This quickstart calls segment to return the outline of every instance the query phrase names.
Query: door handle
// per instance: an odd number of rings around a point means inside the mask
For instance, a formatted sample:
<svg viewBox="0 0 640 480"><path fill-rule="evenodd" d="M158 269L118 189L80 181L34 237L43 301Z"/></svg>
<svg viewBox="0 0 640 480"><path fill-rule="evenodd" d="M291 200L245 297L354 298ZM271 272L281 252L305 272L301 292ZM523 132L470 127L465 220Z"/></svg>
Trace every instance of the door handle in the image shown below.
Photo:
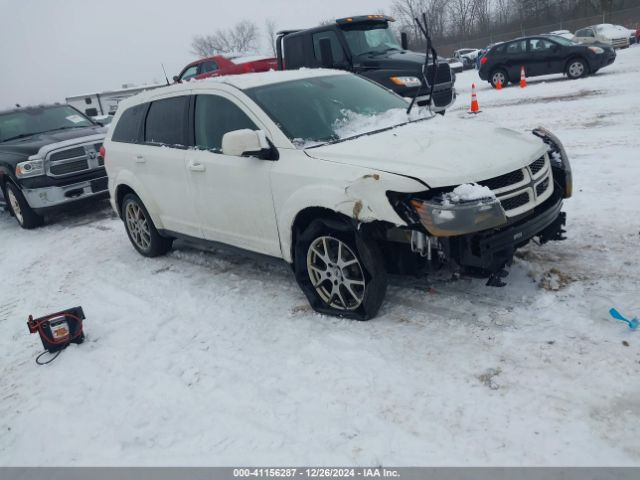
<svg viewBox="0 0 640 480"><path fill-rule="evenodd" d="M205 165L201 164L203 163L195 162L190 162L188 166L191 171L198 172L204 172L206 169Z"/></svg>
<svg viewBox="0 0 640 480"><path fill-rule="evenodd" d="M144 156L139 154L135 156L135 162L138 163L143 164L141 163L146 163L146 160Z"/></svg>

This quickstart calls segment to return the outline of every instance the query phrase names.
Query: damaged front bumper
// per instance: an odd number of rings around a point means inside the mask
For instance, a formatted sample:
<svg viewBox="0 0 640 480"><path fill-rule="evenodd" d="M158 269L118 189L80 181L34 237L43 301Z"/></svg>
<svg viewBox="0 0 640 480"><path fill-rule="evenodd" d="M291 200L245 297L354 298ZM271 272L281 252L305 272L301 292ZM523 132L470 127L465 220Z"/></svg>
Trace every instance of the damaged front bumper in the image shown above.
<svg viewBox="0 0 640 480"><path fill-rule="evenodd" d="M497 230L449 238L443 245L449 258L455 261L461 267L478 271L489 275L500 271L506 264L510 263L517 248L522 247L534 237L539 237L542 244L553 240L564 240L564 227L566 223L566 214L561 211L563 204L563 200L556 195L534 210L533 214L524 219Z"/></svg>

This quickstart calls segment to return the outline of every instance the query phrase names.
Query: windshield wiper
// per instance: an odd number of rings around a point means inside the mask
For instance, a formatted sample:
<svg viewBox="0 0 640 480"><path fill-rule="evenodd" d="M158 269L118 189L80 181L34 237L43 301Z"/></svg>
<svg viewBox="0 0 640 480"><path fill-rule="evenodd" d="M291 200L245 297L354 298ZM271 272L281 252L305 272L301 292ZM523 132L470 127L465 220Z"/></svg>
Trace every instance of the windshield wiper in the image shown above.
<svg viewBox="0 0 640 480"><path fill-rule="evenodd" d="M19 135L7 138L2 140L2 142L5 142L18 139L29 137L38 134L36 133L24 133Z"/></svg>

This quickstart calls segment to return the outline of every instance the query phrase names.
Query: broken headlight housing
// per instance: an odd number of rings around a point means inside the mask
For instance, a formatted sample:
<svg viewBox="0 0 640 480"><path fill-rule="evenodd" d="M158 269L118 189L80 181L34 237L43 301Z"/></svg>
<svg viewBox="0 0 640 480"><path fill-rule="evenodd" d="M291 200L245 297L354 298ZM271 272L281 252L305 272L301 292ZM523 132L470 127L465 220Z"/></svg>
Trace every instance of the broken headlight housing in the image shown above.
<svg viewBox="0 0 640 480"><path fill-rule="evenodd" d="M453 202L445 195L438 191L430 191L425 195L406 195L389 192L388 196L392 204L400 216L411 224L420 224L427 230L430 235L437 237L447 237L463 235L495 228L503 225L507 222L507 218L499 200L495 197L466 201Z"/></svg>
<svg viewBox="0 0 640 480"><path fill-rule="evenodd" d="M15 169L15 173L17 178L28 178L37 176L41 176L45 174L44 169L44 160L36 156L31 156L27 161L18 163Z"/></svg>
<svg viewBox="0 0 640 480"><path fill-rule="evenodd" d="M567 199L572 196L573 186L573 182L572 171L569 159L565 149L559 138L543 127L539 127L531 131L534 135L542 139L548 145L548 152L554 174L555 180L560 183L563 188L563 198Z"/></svg>

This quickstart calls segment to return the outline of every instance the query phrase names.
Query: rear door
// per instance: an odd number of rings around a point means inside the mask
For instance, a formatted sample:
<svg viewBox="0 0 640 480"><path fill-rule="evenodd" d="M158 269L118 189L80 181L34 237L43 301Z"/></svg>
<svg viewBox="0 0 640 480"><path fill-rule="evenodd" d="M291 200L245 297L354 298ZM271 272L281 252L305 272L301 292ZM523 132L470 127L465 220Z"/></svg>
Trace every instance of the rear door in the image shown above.
<svg viewBox="0 0 640 480"><path fill-rule="evenodd" d="M188 108L190 95L182 93L181 95L152 101L147 112L144 124L144 139L134 155L135 173L144 186L147 193L152 197L154 205L146 206L156 209L165 229L197 237L201 236L198 218L193 206L193 199L187 177L185 164L188 124Z"/></svg>
<svg viewBox="0 0 640 480"><path fill-rule="evenodd" d="M259 122L237 98L223 92L198 94L194 100L193 131L194 149L190 149L186 154L189 181L195 198L195 204L204 237L209 240L222 242L257 252L280 257L281 252L271 191L270 175L274 162L254 158L226 155L222 154L222 137L228 132L241 129L262 130Z"/></svg>
<svg viewBox="0 0 640 480"><path fill-rule="evenodd" d="M508 43L505 46L504 52L505 62L509 76L512 81L517 81L520 77L520 71L522 66L524 65L526 70L529 66L529 60L527 52L527 39L523 39Z"/></svg>

